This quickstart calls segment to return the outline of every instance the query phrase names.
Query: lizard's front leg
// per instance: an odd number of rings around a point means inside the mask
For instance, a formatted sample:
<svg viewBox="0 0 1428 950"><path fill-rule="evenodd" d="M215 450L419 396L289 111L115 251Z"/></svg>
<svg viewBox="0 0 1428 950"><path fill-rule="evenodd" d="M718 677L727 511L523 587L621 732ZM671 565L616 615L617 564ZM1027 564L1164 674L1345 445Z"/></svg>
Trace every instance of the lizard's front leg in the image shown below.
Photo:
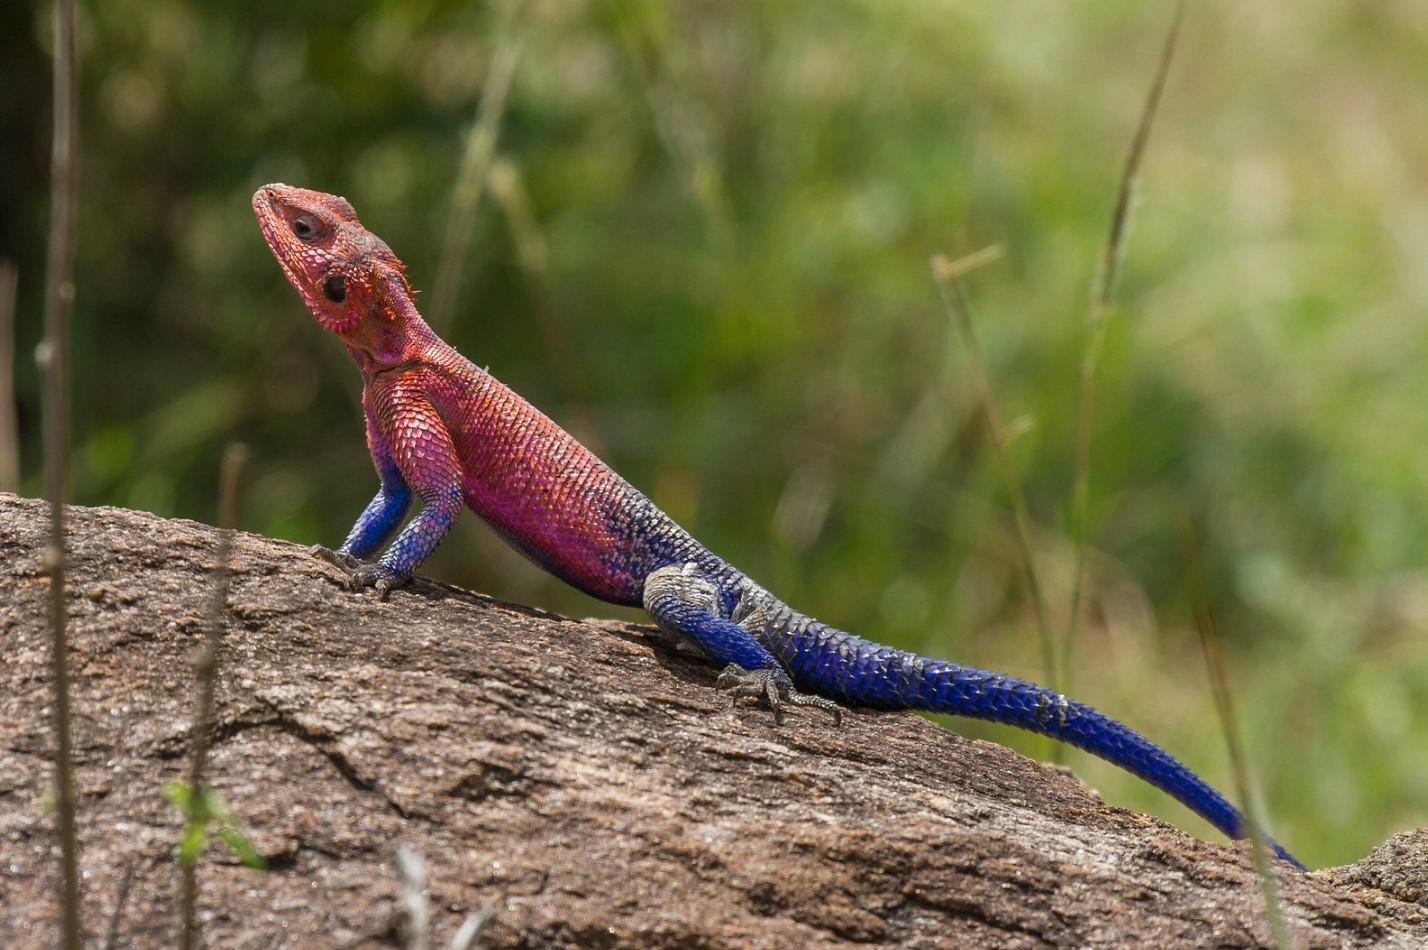
<svg viewBox="0 0 1428 950"><path fill-rule="evenodd" d="M403 483L399 489L381 487L356 521L341 546L336 551L320 546L316 547L316 553L335 563L354 568L358 562L377 550L390 538L410 507L411 492Z"/></svg>
<svg viewBox="0 0 1428 950"><path fill-rule="evenodd" d="M432 404L414 388L397 389L386 402L391 420L384 428L397 474L422 503L422 510L411 520L376 562L358 565L350 578L353 588L373 587L384 600L391 589L407 582L417 567L436 549L459 513L463 500L460 462L451 436ZM360 519L352 534L357 535L363 523ZM377 527L367 529L375 534Z"/></svg>
<svg viewBox="0 0 1428 950"><path fill-rule="evenodd" d="M402 521L410 506L412 493L394 459L373 407L369 390L363 389L363 406L368 447L381 486L350 530L342 545L335 551L321 545L314 546L313 553L334 564L350 569L386 544Z"/></svg>
<svg viewBox="0 0 1428 950"><path fill-rule="evenodd" d="M366 508L354 524L340 548L332 553L334 560L352 567L378 549L391 538L410 507L412 492L389 456L376 459L378 469L382 474L382 485Z"/></svg>

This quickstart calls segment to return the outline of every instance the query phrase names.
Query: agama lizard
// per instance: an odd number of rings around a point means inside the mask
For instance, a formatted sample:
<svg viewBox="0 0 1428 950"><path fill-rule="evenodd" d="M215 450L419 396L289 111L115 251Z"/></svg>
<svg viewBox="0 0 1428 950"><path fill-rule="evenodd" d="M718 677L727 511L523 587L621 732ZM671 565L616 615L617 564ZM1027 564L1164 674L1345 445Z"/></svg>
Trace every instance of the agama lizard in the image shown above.
<svg viewBox="0 0 1428 950"><path fill-rule="evenodd" d="M1247 834L1245 816L1210 785L1148 739L1088 706L1018 678L887 647L838 630L794 610L713 553L556 423L439 338L419 314L401 262L384 242L361 225L351 204L341 197L273 183L257 190L252 203L264 236L285 274L319 323L341 339L361 370L367 442L381 485L337 551L316 550L349 570L353 589L373 587L381 597L408 580L444 538L464 503L544 569L594 597L618 604L642 606L662 629L691 641L723 668L716 683L739 697L761 697L779 720L783 704L817 707L841 720L841 706L927 710L1006 723L1069 743L1114 763L1170 794L1234 839ZM416 495L423 507L375 560L370 560L396 532ZM1300 870L1305 867L1275 842L1274 853Z"/></svg>

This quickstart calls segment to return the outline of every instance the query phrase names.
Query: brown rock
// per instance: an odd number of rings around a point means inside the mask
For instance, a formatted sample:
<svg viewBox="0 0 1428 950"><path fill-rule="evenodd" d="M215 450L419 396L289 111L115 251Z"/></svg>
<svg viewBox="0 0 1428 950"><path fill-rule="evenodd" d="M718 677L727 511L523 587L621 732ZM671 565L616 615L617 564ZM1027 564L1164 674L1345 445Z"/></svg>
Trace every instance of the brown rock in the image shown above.
<svg viewBox="0 0 1428 950"><path fill-rule="evenodd" d="M759 707L731 709L712 686L715 669L674 649L653 629L614 622L579 622L423 581L383 602L344 589L340 572L291 544L240 534L220 669L218 726L208 775L269 861L268 871L246 870L215 844L200 866L202 921L210 947L393 946L400 930L394 850L405 841L426 856L435 936L443 940L467 915L494 901L497 911L482 946L794 947L854 944L922 946L1267 946L1260 888L1242 846L1199 842L1151 818L1104 805L1074 778L990 743L967 741L913 715L855 713L837 730L820 714L792 712L781 728ZM160 789L183 772L193 705L191 656L201 637L215 529L126 510L73 508L69 521L71 627L86 926L93 941L102 933L126 865L134 870L119 946L173 946L178 816ZM43 805L50 780L43 504L0 494L0 947L51 947L58 936L53 821ZM1281 894L1297 942L1310 947L1424 946L1428 941L1428 833L1396 837L1358 865L1309 875L1281 872Z"/></svg>

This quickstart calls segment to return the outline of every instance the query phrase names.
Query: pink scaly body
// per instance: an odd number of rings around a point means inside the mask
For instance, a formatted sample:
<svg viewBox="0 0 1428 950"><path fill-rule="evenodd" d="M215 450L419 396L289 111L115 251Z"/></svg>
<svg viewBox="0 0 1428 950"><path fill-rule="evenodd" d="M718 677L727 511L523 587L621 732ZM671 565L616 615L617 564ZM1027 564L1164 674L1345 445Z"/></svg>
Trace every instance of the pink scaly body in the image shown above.
<svg viewBox="0 0 1428 950"><path fill-rule="evenodd" d="M632 487L568 433L495 378L443 344L425 350L421 365L373 374L364 382L382 440L399 450L398 466L413 469L407 483L426 481L425 470L452 465L452 446L430 422L438 417L453 443L465 503L524 553L571 584L601 599L638 605L644 579L621 567L632 562Z"/></svg>

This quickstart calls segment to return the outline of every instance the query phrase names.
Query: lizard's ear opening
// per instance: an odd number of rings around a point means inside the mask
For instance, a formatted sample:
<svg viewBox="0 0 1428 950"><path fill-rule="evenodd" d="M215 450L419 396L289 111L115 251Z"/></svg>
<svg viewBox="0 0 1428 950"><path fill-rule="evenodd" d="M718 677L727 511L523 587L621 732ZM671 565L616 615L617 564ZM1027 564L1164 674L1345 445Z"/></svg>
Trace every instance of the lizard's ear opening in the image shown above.
<svg viewBox="0 0 1428 950"><path fill-rule="evenodd" d="M365 292L367 286L360 273L356 273L333 270L320 279L314 275L315 286L309 283L308 299L309 307L321 326L339 334L351 331L361 322L365 301L371 299Z"/></svg>

